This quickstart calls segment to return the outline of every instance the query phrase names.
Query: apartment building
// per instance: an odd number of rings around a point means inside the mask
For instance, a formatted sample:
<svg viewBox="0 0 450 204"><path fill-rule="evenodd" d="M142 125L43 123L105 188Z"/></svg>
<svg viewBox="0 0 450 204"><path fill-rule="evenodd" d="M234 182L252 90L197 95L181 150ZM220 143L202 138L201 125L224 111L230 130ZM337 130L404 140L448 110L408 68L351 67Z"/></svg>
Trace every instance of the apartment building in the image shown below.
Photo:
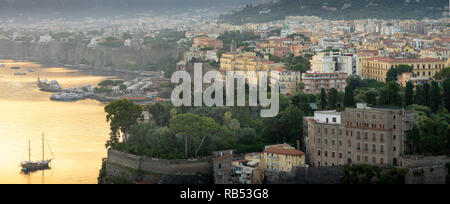
<svg viewBox="0 0 450 204"><path fill-rule="evenodd" d="M341 73L335 72L333 73L303 73L302 76L302 81L305 85L305 89L303 91L304 93L311 94L316 94L320 93L322 88L323 88L328 92L331 88L335 88L336 89L340 92L344 92L347 85L346 78L347 80L348 75L345 73Z"/></svg>
<svg viewBox="0 0 450 204"><path fill-rule="evenodd" d="M269 71L274 68L281 66L281 65L258 56L253 52L245 52L241 53L235 52L228 53L224 53L220 59L220 71L241 71L245 72L252 71Z"/></svg>
<svg viewBox="0 0 450 204"><path fill-rule="evenodd" d="M212 38L204 36L202 36L200 37L194 38L194 45L195 45L200 48L209 47L217 49L223 48L223 42L220 40L219 40Z"/></svg>
<svg viewBox="0 0 450 204"><path fill-rule="evenodd" d="M420 57L423 58L433 58L441 60L446 61L450 59L450 51L446 49L442 48L429 48L420 51Z"/></svg>
<svg viewBox="0 0 450 204"><path fill-rule="evenodd" d="M352 54L345 54L338 52L323 52L313 56L311 63L312 67L311 68L313 72L322 73L328 73L337 72L346 73L349 75L356 75L358 71L358 59L356 55Z"/></svg>
<svg viewBox="0 0 450 204"><path fill-rule="evenodd" d="M297 150L293 147L287 144L277 144L279 145L274 145L266 147L263 154L263 165L266 171L281 172L290 172L294 167L301 166L306 167L305 162L305 153L301 151Z"/></svg>
<svg viewBox="0 0 450 204"><path fill-rule="evenodd" d="M414 111L392 108L369 107L364 103L359 103L356 108L347 108L344 112L328 111L315 112L314 117L308 117L304 119L308 126L307 151L309 164L316 167L325 166L338 166L348 164L355 164L390 165L399 166L399 160L405 153L409 147L406 140L408 133L412 130L414 122Z"/></svg>
<svg viewBox="0 0 450 204"><path fill-rule="evenodd" d="M429 58L419 59L396 59L384 57L376 57L363 60L363 65L362 76L367 79L371 79L376 80L381 82L385 82L387 73L391 67L397 67L400 65L410 65L413 69L413 73L418 76L429 77L434 77L439 71L445 67L446 62L438 59Z"/></svg>
<svg viewBox="0 0 450 204"><path fill-rule="evenodd" d="M271 71L274 71L279 72L278 78L280 86L280 93L284 95L294 95L299 92L299 85L301 81L301 73L299 72L293 72L283 68L276 68Z"/></svg>

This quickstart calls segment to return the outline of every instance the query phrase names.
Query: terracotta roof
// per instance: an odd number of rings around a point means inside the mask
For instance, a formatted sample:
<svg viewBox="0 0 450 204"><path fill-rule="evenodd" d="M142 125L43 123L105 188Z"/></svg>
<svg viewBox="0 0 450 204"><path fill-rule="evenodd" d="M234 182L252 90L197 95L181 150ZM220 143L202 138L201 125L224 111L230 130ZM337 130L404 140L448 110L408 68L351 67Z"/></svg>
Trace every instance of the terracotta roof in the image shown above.
<svg viewBox="0 0 450 204"><path fill-rule="evenodd" d="M292 155L296 156L305 155L305 153L301 151L294 149L288 149L273 147L269 147L263 152L266 153L270 153L286 155Z"/></svg>
<svg viewBox="0 0 450 204"><path fill-rule="evenodd" d="M282 68L274 68L273 71L283 72L288 71L286 69Z"/></svg>

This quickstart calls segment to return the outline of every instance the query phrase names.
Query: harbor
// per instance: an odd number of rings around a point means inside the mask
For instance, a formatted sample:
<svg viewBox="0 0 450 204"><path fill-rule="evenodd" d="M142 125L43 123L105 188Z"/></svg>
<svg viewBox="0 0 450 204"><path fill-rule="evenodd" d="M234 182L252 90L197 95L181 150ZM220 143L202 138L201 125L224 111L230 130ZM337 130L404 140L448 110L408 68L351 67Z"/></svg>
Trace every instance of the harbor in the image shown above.
<svg viewBox="0 0 450 204"><path fill-rule="evenodd" d="M5 64L4 68L0 68L0 79L4 88L0 90L0 115L0 154L5 156L0 157L0 165L3 169L0 173L0 183L46 184L63 183L97 184L98 170L106 153L104 145L109 136L109 127L105 120L104 103L89 99L67 103L53 101L49 99L53 93L41 91L36 85L38 76L42 79L56 80L64 90L74 87L81 87L89 85L93 87L97 85L102 81L113 78L113 76L88 73L57 66L50 66L27 62L18 62L4 59L0 64ZM26 172L22 171L21 161L29 160L35 162L52 159L52 151L56 159L51 161L48 168L36 171ZM35 72L22 76L14 75L15 70L10 68L14 67L21 67L20 72L25 72L31 68ZM45 156L42 160L42 141L41 134L45 133Z"/></svg>

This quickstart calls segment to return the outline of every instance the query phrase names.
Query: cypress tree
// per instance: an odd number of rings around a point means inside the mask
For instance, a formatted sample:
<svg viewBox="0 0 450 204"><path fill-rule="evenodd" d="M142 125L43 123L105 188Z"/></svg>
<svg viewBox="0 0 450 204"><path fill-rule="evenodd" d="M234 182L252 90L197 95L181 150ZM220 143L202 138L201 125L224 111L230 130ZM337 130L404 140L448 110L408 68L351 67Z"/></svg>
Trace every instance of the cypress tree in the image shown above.
<svg viewBox="0 0 450 204"><path fill-rule="evenodd" d="M326 93L325 89L323 87L321 90L320 101L322 111L323 110L325 110L327 106Z"/></svg>
<svg viewBox="0 0 450 204"><path fill-rule="evenodd" d="M423 86L418 86L417 85L415 94L414 99L414 103L420 105L425 105L425 102L423 96Z"/></svg>
<svg viewBox="0 0 450 204"><path fill-rule="evenodd" d="M435 81L433 81L431 86L430 99L430 106L431 110L435 113L438 112L441 102L441 95L439 86L437 82Z"/></svg>
<svg viewBox="0 0 450 204"><path fill-rule="evenodd" d="M414 84L413 86L412 82L408 82L406 85L405 98L405 106L409 106L413 104L414 90L413 90L414 88Z"/></svg>
<svg viewBox="0 0 450 204"><path fill-rule="evenodd" d="M423 87L422 98L423 96L424 103L423 105L430 107L430 85L427 83L425 83Z"/></svg>
<svg viewBox="0 0 450 204"><path fill-rule="evenodd" d="M335 88L331 88L333 89L330 89L328 96L329 104L330 109L336 109L338 101L338 92Z"/></svg>
<svg viewBox="0 0 450 204"><path fill-rule="evenodd" d="M444 91L443 100L445 108L449 111L450 111L450 79L446 79L444 83Z"/></svg>
<svg viewBox="0 0 450 204"><path fill-rule="evenodd" d="M345 88L344 105L346 107L351 107L355 106L355 104L353 90L350 86L348 86Z"/></svg>

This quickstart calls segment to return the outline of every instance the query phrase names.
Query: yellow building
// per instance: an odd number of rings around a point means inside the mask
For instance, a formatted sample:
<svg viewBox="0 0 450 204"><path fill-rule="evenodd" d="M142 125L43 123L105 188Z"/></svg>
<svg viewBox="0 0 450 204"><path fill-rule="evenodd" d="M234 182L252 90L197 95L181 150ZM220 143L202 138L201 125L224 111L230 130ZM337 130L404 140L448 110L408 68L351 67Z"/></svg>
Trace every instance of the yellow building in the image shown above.
<svg viewBox="0 0 450 204"><path fill-rule="evenodd" d="M290 172L293 168L298 166L305 167L305 153L301 151L297 150L293 147L289 145L285 144L280 144L278 145L273 145L266 148L263 154L263 166L267 171L282 172Z"/></svg>
<svg viewBox="0 0 450 204"><path fill-rule="evenodd" d="M376 80L380 82L385 82L387 74L390 68L394 67L398 67L400 65L410 65L413 69L413 74L419 76L430 77L434 77L439 71L445 67L446 62L438 59L427 58L423 59L395 59L384 57L373 57L375 58L364 59L363 61L362 76L367 79L371 79Z"/></svg>
<svg viewBox="0 0 450 204"><path fill-rule="evenodd" d="M250 71L269 71L274 68L275 68L279 65L266 59L261 58L257 56L255 52L245 52L243 53L227 53L223 54L220 60L220 71L243 71L245 72Z"/></svg>
<svg viewBox="0 0 450 204"><path fill-rule="evenodd" d="M301 73L299 72L294 72L287 70L283 68L276 68L271 70L274 71L279 72L278 78L280 85L280 93L284 95L288 95L292 96L299 92L300 90L299 84L301 81Z"/></svg>

